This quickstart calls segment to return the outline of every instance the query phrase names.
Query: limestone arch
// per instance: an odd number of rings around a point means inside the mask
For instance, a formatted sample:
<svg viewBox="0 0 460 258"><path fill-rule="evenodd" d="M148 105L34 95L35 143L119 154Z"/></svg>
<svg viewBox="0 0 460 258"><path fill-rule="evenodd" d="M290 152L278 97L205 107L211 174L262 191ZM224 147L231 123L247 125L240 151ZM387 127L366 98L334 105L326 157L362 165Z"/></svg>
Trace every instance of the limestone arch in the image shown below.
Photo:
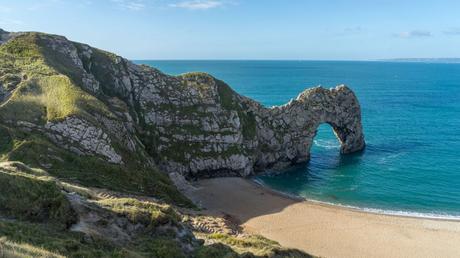
<svg viewBox="0 0 460 258"><path fill-rule="evenodd" d="M267 128L262 128L263 132L259 140L259 145L264 147L258 154L256 166L260 169L269 167L280 168L289 166L296 163L307 162L310 158L310 152L314 137L316 136L316 131L320 125L325 123L330 125L340 144L340 153L345 154L351 153L363 150L365 146L363 131L361 121L361 111L359 103L354 93L347 86L341 85L331 89L327 89L320 87L309 89L303 92L294 100L283 106L273 108L269 113L269 116L273 117Z"/></svg>

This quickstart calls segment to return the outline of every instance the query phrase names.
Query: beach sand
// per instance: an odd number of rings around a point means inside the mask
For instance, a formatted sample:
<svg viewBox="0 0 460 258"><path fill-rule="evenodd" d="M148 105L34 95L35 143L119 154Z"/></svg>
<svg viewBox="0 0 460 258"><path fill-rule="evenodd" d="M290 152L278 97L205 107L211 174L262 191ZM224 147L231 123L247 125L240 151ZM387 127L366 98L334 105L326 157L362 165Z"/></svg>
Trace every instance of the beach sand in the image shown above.
<svg viewBox="0 0 460 258"><path fill-rule="evenodd" d="M245 231L261 235L278 242L285 247L296 248L321 257L460 257L460 222L454 221L415 218L375 214L344 208L316 203L288 197L260 186L249 180L238 178L218 178L197 181L193 184L196 189L188 189L186 194L201 205L211 214L227 214L233 217Z"/></svg>

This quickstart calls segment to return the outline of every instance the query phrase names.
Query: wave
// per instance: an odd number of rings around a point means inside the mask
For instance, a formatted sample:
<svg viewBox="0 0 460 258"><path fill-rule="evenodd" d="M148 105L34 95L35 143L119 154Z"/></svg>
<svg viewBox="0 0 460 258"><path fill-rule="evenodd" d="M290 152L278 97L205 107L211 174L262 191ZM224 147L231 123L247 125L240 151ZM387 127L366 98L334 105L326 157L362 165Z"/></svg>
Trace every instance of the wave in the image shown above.
<svg viewBox="0 0 460 258"><path fill-rule="evenodd" d="M340 148L340 144L336 141L338 140L325 140L317 139L319 140L314 140L314 144L319 147L327 149L336 149Z"/></svg>
<svg viewBox="0 0 460 258"><path fill-rule="evenodd" d="M422 218L428 219L449 220L460 221L460 214L456 215L445 213L440 213L420 212L399 210L383 209L375 208L361 207L350 205L323 201L307 198L301 196L280 191L272 188L265 184L262 180L256 178L251 180L261 186L277 193L292 199L299 200L303 200L314 203L333 206L354 210L362 212L370 213L382 215L386 215L403 217Z"/></svg>
<svg viewBox="0 0 460 258"><path fill-rule="evenodd" d="M401 155L402 157L403 153L394 153L396 154L392 154L382 157L381 157L375 162L378 164L384 164L388 163L388 162L400 157Z"/></svg>
<svg viewBox="0 0 460 258"><path fill-rule="evenodd" d="M460 215L455 215L444 213L428 213L411 211L397 210L386 209L372 208L360 207L356 206L337 203L328 202L305 198L302 199L311 202L328 205L360 211L369 213L396 216L406 217L423 218L430 219L451 220L460 221Z"/></svg>

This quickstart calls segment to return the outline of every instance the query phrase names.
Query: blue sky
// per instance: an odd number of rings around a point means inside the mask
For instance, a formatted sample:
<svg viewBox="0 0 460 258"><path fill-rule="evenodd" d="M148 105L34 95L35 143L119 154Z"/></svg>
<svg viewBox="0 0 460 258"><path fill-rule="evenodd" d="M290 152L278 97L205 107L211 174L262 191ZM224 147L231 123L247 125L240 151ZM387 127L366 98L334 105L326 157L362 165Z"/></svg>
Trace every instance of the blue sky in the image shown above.
<svg viewBox="0 0 460 258"><path fill-rule="evenodd" d="M409 57L460 57L460 0L419 1L325 0L39 0L0 0L0 28L10 31L40 31L64 35L73 40L87 43L96 47L108 50L132 59L303 59L326 60L358 60Z"/></svg>

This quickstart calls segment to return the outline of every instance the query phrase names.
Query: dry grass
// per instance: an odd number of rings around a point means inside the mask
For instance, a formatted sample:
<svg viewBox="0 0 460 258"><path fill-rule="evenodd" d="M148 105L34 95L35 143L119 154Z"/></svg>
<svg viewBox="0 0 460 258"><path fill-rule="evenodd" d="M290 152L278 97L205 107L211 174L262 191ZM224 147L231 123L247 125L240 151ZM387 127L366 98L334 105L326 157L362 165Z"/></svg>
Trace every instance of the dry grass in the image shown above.
<svg viewBox="0 0 460 258"><path fill-rule="evenodd" d="M43 258L65 258L65 256L45 250L45 249L27 244L22 244L9 241L5 236L0 239L0 257L17 258L26 258L30 257Z"/></svg>

